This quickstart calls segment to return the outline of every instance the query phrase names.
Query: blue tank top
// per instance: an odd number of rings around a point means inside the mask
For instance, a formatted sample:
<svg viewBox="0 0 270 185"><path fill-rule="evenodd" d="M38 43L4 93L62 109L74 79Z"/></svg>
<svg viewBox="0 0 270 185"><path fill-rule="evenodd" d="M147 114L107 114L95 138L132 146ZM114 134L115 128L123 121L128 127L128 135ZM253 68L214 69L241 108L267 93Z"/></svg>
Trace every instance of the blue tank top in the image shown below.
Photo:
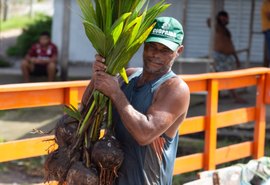
<svg viewBox="0 0 270 185"><path fill-rule="evenodd" d="M164 134L159 137L149 145L143 146L139 145L125 127L122 122L118 113L114 109L113 117L115 125L115 131L116 137L122 145L124 153L124 160L122 165L119 170L118 177L116 181L116 185L172 185L172 176L178 143L178 133L174 138L170 138ZM131 105L138 111L145 114L152 103L155 90L164 82L176 75L171 71L157 79L138 87L136 85L143 70L139 70L129 77L129 85L123 84L121 87Z"/></svg>

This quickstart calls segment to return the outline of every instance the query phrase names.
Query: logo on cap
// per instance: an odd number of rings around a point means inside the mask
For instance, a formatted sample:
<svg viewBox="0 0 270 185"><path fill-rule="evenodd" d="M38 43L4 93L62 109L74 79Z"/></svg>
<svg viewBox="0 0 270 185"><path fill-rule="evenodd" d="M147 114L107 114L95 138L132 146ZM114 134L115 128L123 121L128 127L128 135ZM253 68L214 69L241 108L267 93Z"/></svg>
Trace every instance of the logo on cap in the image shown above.
<svg viewBox="0 0 270 185"><path fill-rule="evenodd" d="M165 23L167 22L163 23L164 24L160 27L163 29L165 29L165 30L170 28L170 27L169 23Z"/></svg>
<svg viewBox="0 0 270 185"><path fill-rule="evenodd" d="M169 31L167 30L154 28L152 32L152 34L161 35L162 35L170 37L176 38L176 36L177 36L175 32Z"/></svg>

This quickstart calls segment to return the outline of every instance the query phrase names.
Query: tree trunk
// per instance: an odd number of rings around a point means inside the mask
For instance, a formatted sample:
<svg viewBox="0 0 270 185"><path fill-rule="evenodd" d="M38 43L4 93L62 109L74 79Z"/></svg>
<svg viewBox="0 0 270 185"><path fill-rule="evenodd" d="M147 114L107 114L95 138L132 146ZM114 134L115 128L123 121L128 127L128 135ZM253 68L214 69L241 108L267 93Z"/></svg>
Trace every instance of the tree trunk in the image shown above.
<svg viewBox="0 0 270 185"><path fill-rule="evenodd" d="M8 16L8 1L6 0L4 0L3 7L3 22L5 22L7 20Z"/></svg>
<svg viewBox="0 0 270 185"><path fill-rule="evenodd" d="M33 16L33 2L35 1L31 0L30 0L29 4L30 4L29 14L29 18L32 18Z"/></svg>

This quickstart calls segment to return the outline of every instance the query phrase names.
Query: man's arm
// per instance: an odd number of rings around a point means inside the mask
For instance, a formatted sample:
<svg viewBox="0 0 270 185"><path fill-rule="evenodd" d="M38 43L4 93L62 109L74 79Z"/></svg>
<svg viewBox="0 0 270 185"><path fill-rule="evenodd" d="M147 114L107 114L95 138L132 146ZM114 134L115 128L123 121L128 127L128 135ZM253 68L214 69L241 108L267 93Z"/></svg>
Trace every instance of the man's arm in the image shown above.
<svg viewBox="0 0 270 185"><path fill-rule="evenodd" d="M262 5L261 12L263 17L263 13L265 17L269 20L270 20L270 10L268 8L267 3L269 2L264 2Z"/></svg>
<svg viewBox="0 0 270 185"><path fill-rule="evenodd" d="M234 51L233 56L234 56L237 68L240 68L241 65L237 54L236 51Z"/></svg>
<svg viewBox="0 0 270 185"><path fill-rule="evenodd" d="M123 92L122 92L116 79L105 73L100 71L97 75L95 83L95 87L106 95L110 97L113 101L114 105L117 109L123 123L127 129L136 141L141 145L146 145L151 143L158 137L165 133L170 137L174 136L179 125L181 120L182 121L186 115L189 103L189 90L187 86L183 81L178 78L173 78L165 82L159 89L154 98L153 103L150 107L145 115L137 111L133 107L128 101ZM174 127L174 131L167 132L173 124L178 124Z"/></svg>
<svg viewBox="0 0 270 185"><path fill-rule="evenodd" d="M232 50L232 54L235 59L237 69L238 68L240 68L241 64L240 65L240 60L239 59L236 51L233 43L232 39L230 39L231 43Z"/></svg>

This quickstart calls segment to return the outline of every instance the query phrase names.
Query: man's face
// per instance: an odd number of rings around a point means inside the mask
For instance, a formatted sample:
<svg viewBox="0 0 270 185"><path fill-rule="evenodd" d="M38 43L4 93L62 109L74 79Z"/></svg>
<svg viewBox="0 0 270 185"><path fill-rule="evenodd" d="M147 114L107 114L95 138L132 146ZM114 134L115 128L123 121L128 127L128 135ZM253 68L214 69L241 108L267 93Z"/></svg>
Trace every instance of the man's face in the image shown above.
<svg viewBox="0 0 270 185"><path fill-rule="evenodd" d="M220 23L224 25L230 24L229 23L229 18L230 17L226 16L223 15L219 17Z"/></svg>
<svg viewBox="0 0 270 185"><path fill-rule="evenodd" d="M171 67L175 58L178 56L176 51L173 51L169 49L169 48L162 44L154 42L148 42L150 43L145 43L144 47L143 58L144 66L144 70L149 73L158 74L160 74L168 71Z"/></svg>
<svg viewBox="0 0 270 185"><path fill-rule="evenodd" d="M47 46L49 44L50 40L50 38L48 37L49 36L44 35L40 36L39 41L39 43L43 46Z"/></svg>

